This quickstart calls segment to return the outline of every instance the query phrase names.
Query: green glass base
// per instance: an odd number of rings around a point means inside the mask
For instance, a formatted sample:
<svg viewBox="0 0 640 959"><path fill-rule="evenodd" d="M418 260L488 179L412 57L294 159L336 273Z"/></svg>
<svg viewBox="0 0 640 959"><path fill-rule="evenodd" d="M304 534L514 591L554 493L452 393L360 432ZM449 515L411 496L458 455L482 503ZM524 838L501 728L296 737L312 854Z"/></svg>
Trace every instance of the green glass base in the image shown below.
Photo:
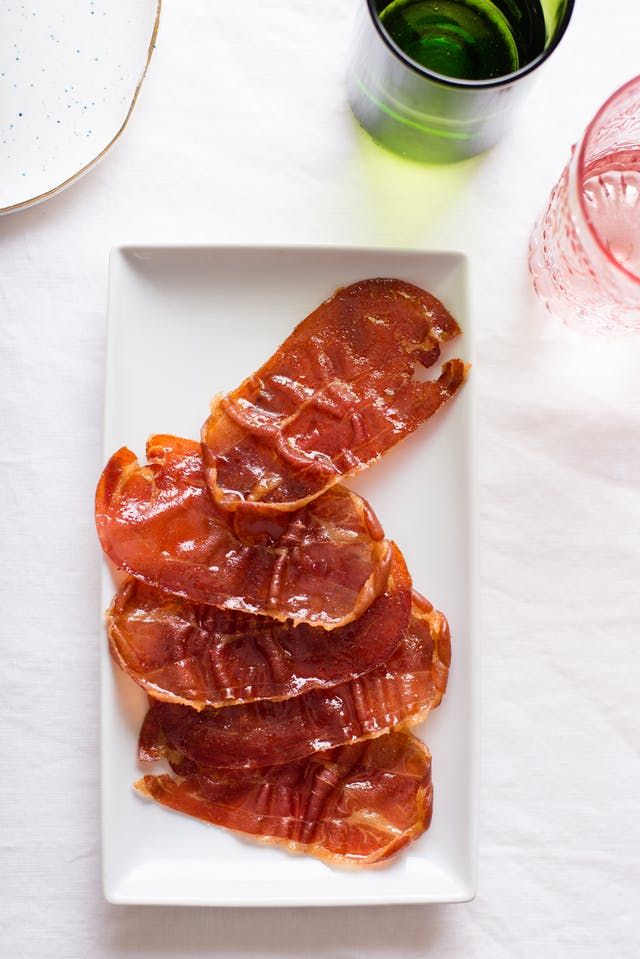
<svg viewBox="0 0 640 959"><path fill-rule="evenodd" d="M461 123L457 129L451 121L446 121L439 125L436 117L429 122L422 122L395 111L392 106L370 93L356 76L349 74L347 82L348 99L352 111L358 122L377 144L405 158L423 163L448 164L464 160L487 151L500 139L503 130L494 125L491 129L483 122L478 129L469 129L469 125Z"/></svg>

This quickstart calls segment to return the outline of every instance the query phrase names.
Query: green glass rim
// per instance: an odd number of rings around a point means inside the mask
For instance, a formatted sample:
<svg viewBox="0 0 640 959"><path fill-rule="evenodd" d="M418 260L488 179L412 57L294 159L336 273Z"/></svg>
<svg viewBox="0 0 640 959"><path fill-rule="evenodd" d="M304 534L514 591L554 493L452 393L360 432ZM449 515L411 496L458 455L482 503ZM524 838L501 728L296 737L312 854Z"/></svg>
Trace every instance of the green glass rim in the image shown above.
<svg viewBox="0 0 640 959"><path fill-rule="evenodd" d="M411 58L395 42L384 27L375 8L375 0L367 0L368 9L375 28L386 46L411 70L424 78L454 89L487 89L504 87L531 73L547 60L562 40L572 16L575 0L567 0L563 16L548 47L534 59L518 70L500 77L482 80L467 80L448 76L429 69Z"/></svg>

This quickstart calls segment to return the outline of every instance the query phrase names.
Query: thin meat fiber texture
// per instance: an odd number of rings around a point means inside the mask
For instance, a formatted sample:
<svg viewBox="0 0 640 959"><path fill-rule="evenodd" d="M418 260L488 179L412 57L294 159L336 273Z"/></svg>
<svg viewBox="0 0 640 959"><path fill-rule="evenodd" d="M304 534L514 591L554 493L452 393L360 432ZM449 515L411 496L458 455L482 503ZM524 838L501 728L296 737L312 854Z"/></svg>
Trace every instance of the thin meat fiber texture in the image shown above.
<svg viewBox="0 0 640 959"><path fill-rule="evenodd" d="M411 725L424 719L440 702L445 691L450 661L450 636L446 618L422 597L414 593L409 629L387 663L352 681L327 689L315 689L300 696L282 701L262 701L216 709L207 708L200 712L185 706L152 701L140 734L139 752L141 760L154 760L167 745L197 763L223 768L252 768L297 760L311 753L378 736L399 724Z"/></svg>
<svg viewBox="0 0 640 959"><path fill-rule="evenodd" d="M148 584L199 603L332 629L357 619L386 587L393 552L373 511L363 499L339 486L299 511L266 517L233 515L215 505L205 483L200 443L161 434L150 439L147 445L148 466L141 466L132 452L123 447L111 457L100 479L96 494L96 523L102 547L113 563Z"/></svg>
<svg viewBox="0 0 640 959"><path fill-rule="evenodd" d="M268 513L298 509L342 479L367 467L433 415L460 388L466 377L467 365L458 358L444 364L439 378L422 383L416 376L416 364L429 368L439 359L441 345L461 333L456 322L439 300L412 284L392 279L368 279L339 290L301 323L267 362L235 391L213 400L211 414L201 430L207 481L216 502L226 509Z"/></svg>
<svg viewBox="0 0 640 959"><path fill-rule="evenodd" d="M155 699L196 707L232 705L261 699L282 700L299 695L313 688L327 688L354 679L388 660L407 631L411 610L411 580L401 553L395 546L391 571L385 592L355 621L331 632L304 624L280 623L267 617L222 610L173 596L135 579L128 579L116 596L107 616L110 647L115 662Z"/></svg>
<svg viewBox="0 0 640 959"><path fill-rule="evenodd" d="M289 851L311 854L334 866L365 867L388 860L429 828L432 811L431 755L425 746L409 733L395 732L376 739L315 754L295 762L240 773L201 766L165 749L175 775L146 776L134 785L140 793L176 811L239 832L269 844L284 846Z"/></svg>

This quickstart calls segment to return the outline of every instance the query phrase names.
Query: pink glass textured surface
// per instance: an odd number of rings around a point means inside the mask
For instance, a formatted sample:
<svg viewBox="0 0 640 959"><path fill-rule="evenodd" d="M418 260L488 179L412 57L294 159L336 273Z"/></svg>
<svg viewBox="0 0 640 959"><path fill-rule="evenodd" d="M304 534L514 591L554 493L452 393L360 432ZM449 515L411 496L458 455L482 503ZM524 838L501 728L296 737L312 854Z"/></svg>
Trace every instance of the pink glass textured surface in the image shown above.
<svg viewBox="0 0 640 959"><path fill-rule="evenodd" d="M605 103L588 128L553 190L546 210L536 225L530 241L529 266L536 291L551 313L570 325L595 332L640 330L640 77L636 77L620 89Z"/></svg>

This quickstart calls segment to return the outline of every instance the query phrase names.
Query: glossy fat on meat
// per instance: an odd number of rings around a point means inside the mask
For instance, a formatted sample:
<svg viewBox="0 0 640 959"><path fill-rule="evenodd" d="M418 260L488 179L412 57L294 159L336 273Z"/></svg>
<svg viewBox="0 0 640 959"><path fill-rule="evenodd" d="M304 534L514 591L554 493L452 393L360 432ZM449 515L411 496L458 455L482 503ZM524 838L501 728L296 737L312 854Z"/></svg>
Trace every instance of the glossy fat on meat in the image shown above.
<svg viewBox="0 0 640 959"><path fill-rule="evenodd" d="M142 581L195 602L334 629L358 618L385 588L391 564L391 547L367 502L343 487L335 487L300 511L266 517L233 515L215 505L205 484L200 443L169 436L153 436L147 444L148 465L141 466L132 452L123 447L110 459L100 479L96 495L96 523L103 550L116 565Z"/></svg>
<svg viewBox="0 0 640 959"><path fill-rule="evenodd" d="M431 755L425 746L409 733L395 732L369 741L314 754L297 762L239 773L202 767L175 754L170 757L176 775L146 776L134 785L140 793L176 811L296 852L311 854L334 866L366 867L388 860L429 828L432 811Z"/></svg>
<svg viewBox="0 0 640 959"><path fill-rule="evenodd" d="M213 401L211 414L203 426L202 438L207 480L215 501L226 509L261 512L297 509L345 477L364 469L434 414L460 388L466 376L467 365L459 358L445 363L438 378L422 383L416 376L416 365L430 367L439 357L441 344L459 335L459 327L442 303L429 293L409 283L391 279L371 279L339 290L298 326L273 356L236 390Z"/></svg>
<svg viewBox="0 0 640 959"><path fill-rule="evenodd" d="M313 688L328 688L357 677L388 660L407 630L411 609L411 580L400 551L395 547L388 587L359 619L331 632L304 624L296 626L245 613L229 612L176 597L134 579L128 580L117 594L107 616L110 647L115 662L155 699L196 707L230 705L264 699L279 700L297 696Z"/></svg>
<svg viewBox="0 0 640 959"><path fill-rule="evenodd" d="M254 768L280 762L291 762L317 751L335 747L377 736L399 724L411 725L424 719L440 702L445 690L450 662L450 639L447 620L422 597L414 593L411 617L407 632L387 663L352 681L326 689L316 689L297 697L278 702L264 701L198 712L186 706L155 702L151 705L140 734L140 759L153 760L167 744L195 762L222 768Z"/></svg>

